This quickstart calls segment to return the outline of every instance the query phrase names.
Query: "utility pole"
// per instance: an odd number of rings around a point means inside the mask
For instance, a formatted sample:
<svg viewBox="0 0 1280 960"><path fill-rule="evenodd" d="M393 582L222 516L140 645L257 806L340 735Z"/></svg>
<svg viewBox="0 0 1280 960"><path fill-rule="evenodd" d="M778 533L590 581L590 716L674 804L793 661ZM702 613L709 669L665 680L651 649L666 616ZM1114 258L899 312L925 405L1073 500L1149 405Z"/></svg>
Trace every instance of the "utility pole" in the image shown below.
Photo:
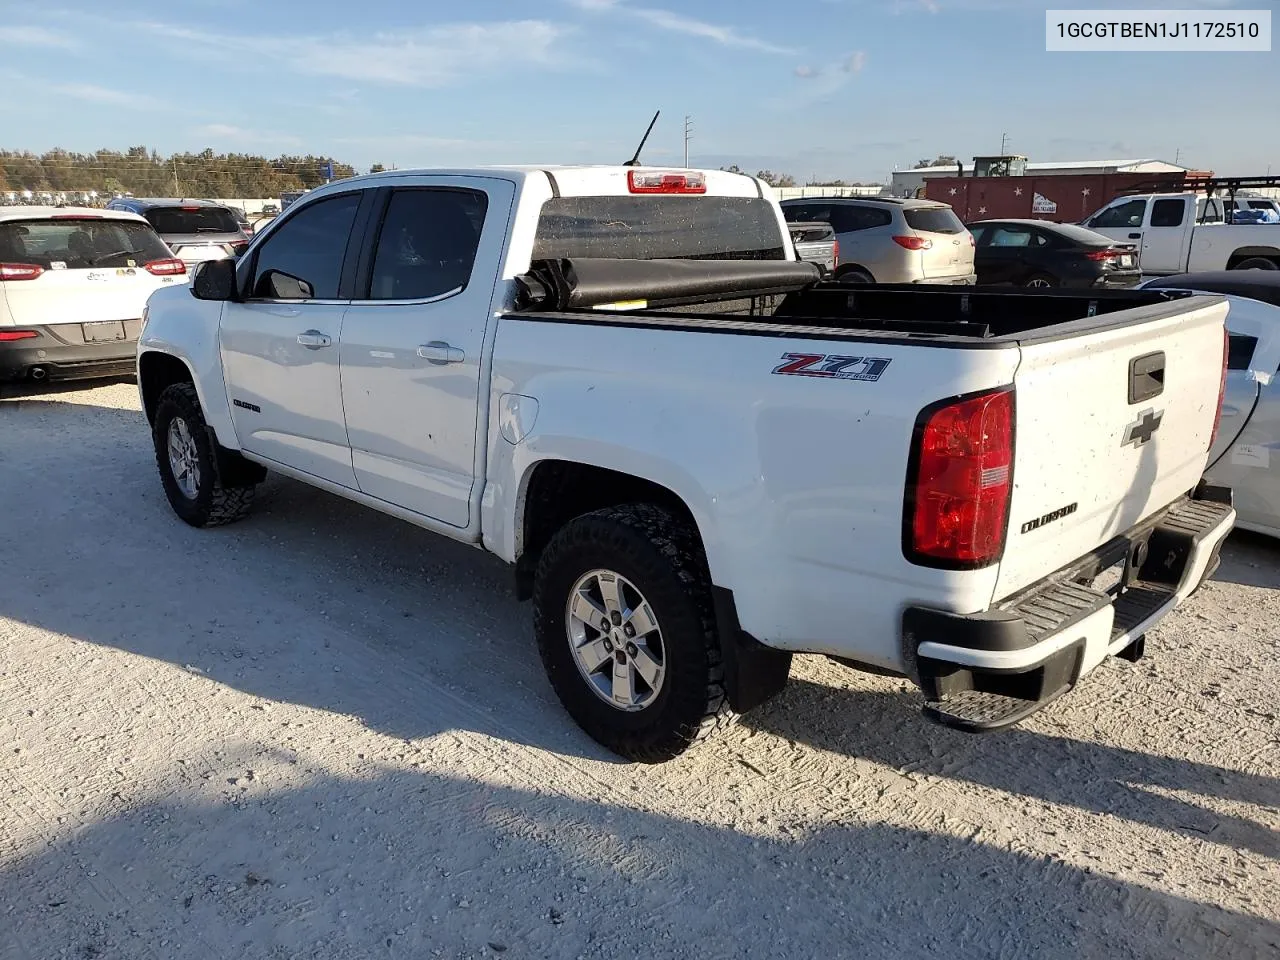
<svg viewBox="0 0 1280 960"><path fill-rule="evenodd" d="M1006 154L1006 145L1008 137L1008 133L1002 133L1002 138L1000 148L1000 155L1003 156Z"/></svg>
<svg viewBox="0 0 1280 960"><path fill-rule="evenodd" d="M692 123L693 118L689 115L685 115L684 120L684 164L685 168L689 168L689 143L691 139Z"/></svg>
<svg viewBox="0 0 1280 960"><path fill-rule="evenodd" d="M1180 165L1180 158L1181 150L1179 146L1175 151L1175 159L1174 163L1176 167Z"/></svg>

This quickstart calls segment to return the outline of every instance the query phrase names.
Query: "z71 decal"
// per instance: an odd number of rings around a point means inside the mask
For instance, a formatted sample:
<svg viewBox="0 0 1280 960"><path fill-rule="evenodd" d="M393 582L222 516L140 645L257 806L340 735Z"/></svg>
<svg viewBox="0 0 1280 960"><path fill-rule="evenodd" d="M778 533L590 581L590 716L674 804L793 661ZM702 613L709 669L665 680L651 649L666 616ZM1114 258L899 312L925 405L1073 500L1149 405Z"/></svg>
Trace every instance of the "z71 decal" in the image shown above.
<svg viewBox="0 0 1280 960"><path fill-rule="evenodd" d="M856 356L786 353L782 355L783 362L772 370L773 374L866 381L878 381L890 363L890 359Z"/></svg>

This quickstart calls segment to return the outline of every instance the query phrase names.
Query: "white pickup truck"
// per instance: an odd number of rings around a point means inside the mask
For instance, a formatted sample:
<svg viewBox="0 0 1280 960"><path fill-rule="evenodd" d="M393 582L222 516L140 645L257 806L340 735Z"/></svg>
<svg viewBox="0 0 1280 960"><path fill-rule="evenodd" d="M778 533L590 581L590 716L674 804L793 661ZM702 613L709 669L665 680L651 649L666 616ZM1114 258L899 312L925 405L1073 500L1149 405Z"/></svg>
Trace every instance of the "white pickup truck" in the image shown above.
<svg viewBox="0 0 1280 960"><path fill-rule="evenodd" d="M1137 243L1139 247L1139 266L1145 275L1163 275L1231 269L1280 269L1280 224L1238 224L1227 222L1224 212L1227 202L1219 198L1189 193L1120 196L1088 217L1081 225L1116 240Z"/></svg>
<svg viewBox="0 0 1280 960"><path fill-rule="evenodd" d="M165 492L176 514L196 527L239 519L268 468L496 554L514 566L518 596L533 599L533 631L552 685L570 714L601 744L638 761L668 760L714 727L781 690L795 652L822 653L869 670L907 675L923 689L926 716L964 730L1009 726L1056 698L1111 654L1137 658L1145 632L1211 574L1235 515L1229 491L1200 481L1221 405L1227 304L1220 298L1169 291L1021 292L846 286L795 260L786 223L758 180L728 173L591 167L398 171L340 181L308 193L255 238L241 258L201 264L188 287L152 296L138 350L138 382Z"/></svg>

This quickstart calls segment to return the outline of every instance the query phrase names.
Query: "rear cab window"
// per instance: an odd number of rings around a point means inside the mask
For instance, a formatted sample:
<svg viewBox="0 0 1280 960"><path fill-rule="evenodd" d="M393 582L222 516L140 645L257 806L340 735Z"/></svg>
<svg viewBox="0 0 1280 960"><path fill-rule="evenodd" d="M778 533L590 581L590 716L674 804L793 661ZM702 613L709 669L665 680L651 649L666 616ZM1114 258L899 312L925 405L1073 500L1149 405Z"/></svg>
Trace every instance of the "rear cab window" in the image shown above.
<svg viewBox="0 0 1280 960"><path fill-rule="evenodd" d="M45 270L70 270L100 267L140 267L150 262L172 257L168 248L152 228L142 222L98 217L59 217L59 219L0 221L0 263L40 265Z"/></svg>
<svg viewBox="0 0 1280 960"><path fill-rule="evenodd" d="M932 206L930 207L905 207L903 213L906 223L914 230L927 233L952 234L964 233L965 227L950 206Z"/></svg>
<svg viewBox="0 0 1280 960"><path fill-rule="evenodd" d="M230 210L219 207L190 206L186 207L153 207L143 214L160 235L175 235L209 233L237 233L240 229L239 222Z"/></svg>
<svg viewBox="0 0 1280 960"><path fill-rule="evenodd" d="M750 260L788 260L784 237L772 204L760 198L663 196L593 196L552 198L543 204L534 243L533 259L572 258Z"/></svg>

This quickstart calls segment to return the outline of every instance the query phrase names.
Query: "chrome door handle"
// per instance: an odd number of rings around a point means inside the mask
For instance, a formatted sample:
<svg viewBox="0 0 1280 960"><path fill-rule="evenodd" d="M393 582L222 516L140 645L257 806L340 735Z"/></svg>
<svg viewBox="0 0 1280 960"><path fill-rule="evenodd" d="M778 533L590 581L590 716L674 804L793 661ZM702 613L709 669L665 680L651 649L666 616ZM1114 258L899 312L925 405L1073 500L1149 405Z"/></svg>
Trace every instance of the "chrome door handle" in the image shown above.
<svg viewBox="0 0 1280 960"><path fill-rule="evenodd" d="M434 364L441 365L464 362L465 356L464 351L442 341L434 341L419 346L416 351L418 357L425 359Z"/></svg>
<svg viewBox="0 0 1280 960"><path fill-rule="evenodd" d="M330 346L332 342L330 337L316 330L309 330L296 336L297 343L313 350Z"/></svg>

